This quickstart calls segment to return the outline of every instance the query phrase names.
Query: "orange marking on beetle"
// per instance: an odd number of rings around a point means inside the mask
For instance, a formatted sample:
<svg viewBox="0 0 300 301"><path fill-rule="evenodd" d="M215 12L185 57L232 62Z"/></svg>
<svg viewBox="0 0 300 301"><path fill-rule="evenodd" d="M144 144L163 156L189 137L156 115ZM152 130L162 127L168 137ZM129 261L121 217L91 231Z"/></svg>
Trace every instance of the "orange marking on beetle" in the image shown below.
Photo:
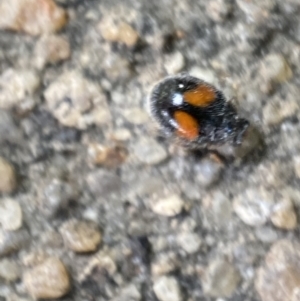
<svg viewBox="0 0 300 301"><path fill-rule="evenodd" d="M199 126L197 120L187 113L186 113L182 111L177 111L174 113L174 117L178 125L178 127L177 132L178 136L185 138L189 140L195 140L199 135Z"/></svg>
<svg viewBox="0 0 300 301"><path fill-rule="evenodd" d="M212 103L215 99L216 98L216 94L213 88L207 85L203 84L199 84L195 89L188 91L187 91L183 94L186 102L192 105L200 107L206 107Z"/></svg>

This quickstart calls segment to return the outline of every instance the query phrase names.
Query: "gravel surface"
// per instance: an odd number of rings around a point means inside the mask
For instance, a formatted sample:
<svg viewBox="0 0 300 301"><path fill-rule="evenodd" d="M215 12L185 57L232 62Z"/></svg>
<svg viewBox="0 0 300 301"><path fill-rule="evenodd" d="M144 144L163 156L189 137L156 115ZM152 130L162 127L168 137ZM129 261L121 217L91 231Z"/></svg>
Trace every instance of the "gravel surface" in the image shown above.
<svg viewBox="0 0 300 301"><path fill-rule="evenodd" d="M88 301L269 301L300 301L300 248L298 218L300 213L300 18L300 0L138 0L83 1L77 0L0 0L0 301L29 301L37 299ZM192 153L164 138L146 111L146 99L155 83L166 76L185 71L215 85L237 106L240 115L250 120L251 128L241 148L221 147L214 152Z"/></svg>

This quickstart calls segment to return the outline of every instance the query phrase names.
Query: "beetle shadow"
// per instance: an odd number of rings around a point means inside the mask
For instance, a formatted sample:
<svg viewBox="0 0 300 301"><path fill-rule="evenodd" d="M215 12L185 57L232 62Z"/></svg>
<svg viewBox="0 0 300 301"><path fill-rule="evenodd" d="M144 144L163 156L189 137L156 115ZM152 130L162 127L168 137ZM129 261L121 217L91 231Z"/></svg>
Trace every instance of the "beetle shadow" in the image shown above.
<svg viewBox="0 0 300 301"><path fill-rule="evenodd" d="M241 144L237 145L230 145L230 144L215 146L208 146L204 148L194 149L190 150L189 152L196 160L200 160L208 156L212 155L222 161L226 165L242 165L257 165L267 156L268 150L264 135L259 129L259 128L251 125L244 138Z"/></svg>

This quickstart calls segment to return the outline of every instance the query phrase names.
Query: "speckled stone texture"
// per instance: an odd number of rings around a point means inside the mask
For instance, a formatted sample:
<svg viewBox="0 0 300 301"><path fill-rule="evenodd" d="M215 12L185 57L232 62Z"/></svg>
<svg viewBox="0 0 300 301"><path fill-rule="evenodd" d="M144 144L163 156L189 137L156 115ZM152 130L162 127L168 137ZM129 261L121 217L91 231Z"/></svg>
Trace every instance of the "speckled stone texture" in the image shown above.
<svg viewBox="0 0 300 301"><path fill-rule="evenodd" d="M26 300L48 298L64 301L177 301L272 301L300 301L299 234L300 193L300 68L300 0L152 0L90 0L0 0L0 300ZM211 151L190 152L163 136L147 111L147 97L158 80L180 72L187 72L216 86L235 105L240 116L250 121L251 129L240 147L224 146Z"/></svg>

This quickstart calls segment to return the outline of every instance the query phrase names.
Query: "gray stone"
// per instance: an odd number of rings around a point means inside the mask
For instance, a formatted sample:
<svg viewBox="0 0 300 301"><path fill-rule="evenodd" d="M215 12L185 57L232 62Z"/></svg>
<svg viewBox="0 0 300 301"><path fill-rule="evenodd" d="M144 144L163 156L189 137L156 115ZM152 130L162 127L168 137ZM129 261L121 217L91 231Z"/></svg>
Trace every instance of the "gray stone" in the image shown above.
<svg viewBox="0 0 300 301"><path fill-rule="evenodd" d="M60 7L52 0L26 0L22 1L16 0L5 0L0 2L0 13L2 17L0 21L0 28L20 32L24 32L34 36L46 33L56 32L64 27L68 20L66 11Z"/></svg>
<svg viewBox="0 0 300 301"><path fill-rule="evenodd" d="M101 241L102 237L101 233L96 224L92 222L81 221L73 219L64 223L60 228L60 232L64 240L66 246L73 251L77 253L84 253L91 252L96 250Z"/></svg>
<svg viewBox="0 0 300 301"><path fill-rule="evenodd" d="M20 278L21 274L21 270L19 266L15 261L8 259L2 259L4 260L0 260L0 279L2 279L6 281L11 282L15 281Z"/></svg>
<svg viewBox="0 0 300 301"><path fill-rule="evenodd" d="M0 199L0 224L4 230L6 230L11 231L19 229L22 225L22 210L18 202L14 200L9 198L4 198L6 199Z"/></svg>
<svg viewBox="0 0 300 301"><path fill-rule="evenodd" d="M245 13L249 21L251 21L254 23L259 23L263 21L267 18L268 18L271 12L274 8L276 4L277 3L273 0L255 0L251 1L243 0L237 0L237 4L241 10Z"/></svg>
<svg viewBox="0 0 300 301"><path fill-rule="evenodd" d="M96 124L101 125L107 124L111 119L110 112L106 100L106 98L99 85L86 79L77 71L70 71L63 74L53 82L49 86L45 91L44 94L49 110L60 123L65 126L74 127L81 129L85 129L90 125Z"/></svg>
<svg viewBox="0 0 300 301"><path fill-rule="evenodd" d="M223 228L229 225L232 217L232 204L228 197L220 191L214 191L214 192L207 194L202 200L203 209L204 211L207 215L207 219L209 224L212 223L214 227Z"/></svg>
<svg viewBox="0 0 300 301"><path fill-rule="evenodd" d="M151 266L151 272L153 276L161 276L173 271L178 267L179 263L179 261L175 253L171 252L167 253L162 253L160 254L152 261Z"/></svg>
<svg viewBox="0 0 300 301"><path fill-rule="evenodd" d="M261 227L259 227L255 229L255 234L258 239L264 243L272 243L278 239L278 235L276 231L271 227L265 226Z"/></svg>
<svg viewBox="0 0 300 301"><path fill-rule="evenodd" d="M16 189L17 183L16 175L14 167L7 161L4 158L0 157L0 193L10 193L12 192Z"/></svg>
<svg viewBox="0 0 300 301"><path fill-rule="evenodd" d="M294 164L294 171L297 178L300 178L300 156L298 155L293 158Z"/></svg>
<svg viewBox="0 0 300 301"><path fill-rule="evenodd" d="M212 297L218 298L225 297L230 297L233 293L237 287L241 279L239 274L233 265L226 261L222 259L218 259L211 262L206 270L202 280L203 289L206 294Z"/></svg>
<svg viewBox="0 0 300 301"><path fill-rule="evenodd" d="M150 201L150 207L153 211L154 212L160 215L167 216L174 216L180 213L183 208L184 204L184 202L180 196L173 194L175 195L171 195L164 197L159 197L155 198L153 197Z"/></svg>
<svg viewBox="0 0 300 301"><path fill-rule="evenodd" d="M94 171L89 174L88 175L86 179L87 184L90 190L95 196L105 198L108 196L117 195L122 191L122 182L120 176L119 176L113 171L109 171L100 169L95 171Z"/></svg>
<svg viewBox="0 0 300 301"><path fill-rule="evenodd" d="M68 272L65 266L58 258L50 257L43 262L37 265L31 269L25 272L23 276L23 282L28 292L33 298L38 299L54 299L59 298L63 296L69 292L70 288L70 281Z"/></svg>
<svg viewBox="0 0 300 301"><path fill-rule="evenodd" d="M271 215L272 211L272 207L274 204L274 199L272 195L265 188L261 187L259 188L249 188L245 191L236 197L234 201L233 206L235 212L244 223L251 226L260 226L266 223L269 219Z"/></svg>
<svg viewBox="0 0 300 301"><path fill-rule="evenodd" d="M231 5L233 4L226 0L209 0L211 1L207 1L206 10L208 15L213 21L217 22L221 22L225 21L227 17L231 14L233 6Z"/></svg>
<svg viewBox="0 0 300 301"><path fill-rule="evenodd" d="M113 298L112 301L129 301L127 300L134 301L140 301L142 297L140 291L140 289L134 284L130 284L125 287L121 288L121 289L117 297Z"/></svg>
<svg viewBox="0 0 300 301"><path fill-rule="evenodd" d="M184 68L185 62L184 56L179 52L175 52L166 57L165 61L164 66L168 74L173 75L179 72Z"/></svg>
<svg viewBox="0 0 300 301"><path fill-rule="evenodd" d="M1 229L0 230L0 257L16 252L25 247L30 243L30 235L27 230L23 229L22 229L15 231L5 231Z"/></svg>
<svg viewBox="0 0 300 301"><path fill-rule="evenodd" d="M278 97L274 99L270 99L263 109L263 119L265 124L271 126L280 124L285 119L293 116L299 111L299 107L298 103L296 99L290 99L283 102L282 103L282 98Z"/></svg>
<svg viewBox="0 0 300 301"><path fill-rule="evenodd" d="M212 185L218 181L224 168L224 166L222 162L214 160L215 159L209 158L205 158L198 162L196 163L194 167L196 180L200 185L204 187L208 187Z"/></svg>
<svg viewBox="0 0 300 301"><path fill-rule="evenodd" d="M181 301L182 299L180 288L177 281L174 277L168 276L162 276L154 280L153 287L154 292L159 301Z"/></svg>
<svg viewBox="0 0 300 301"><path fill-rule="evenodd" d="M165 160L168 156L167 152L163 146L162 146L152 138L142 138L134 145L133 150L134 154L140 162L141 162L148 165L153 165L158 164Z"/></svg>
<svg viewBox="0 0 300 301"><path fill-rule="evenodd" d="M271 53L265 57L262 63L260 71L263 78L268 82L282 83L288 79L292 76L292 72L284 57L280 54L276 53Z"/></svg>
<svg viewBox="0 0 300 301"><path fill-rule="evenodd" d="M35 47L34 52L34 66L39 69L43 69L48 63L53 64L60 62L69 58L71 54L70 44L67 39L61 36L55 35L45 35L39 39Z"/></svg>
<svg viewBox="0 0 300 301"><path fill-rule="evenodd" d="M6 141L14 143L20 143L22 140L22 135L20 129L16 124L13 119L11 114L8 111L4 110L0 110L0 143L6 142Z"/></svg>
<svg viewBox="0 0 300 301"><path fill-rule="evenodd" d="M123 22L119 20L114 20L114 16L110 14L107 14L101 21L97 26L97 28L100 33L104 39L110 42L119 42L124 44L128 46L129 47L133 47L137 42L139 38L137 31L132 28L128 23Z"/></svg>
<svg viewBox="0 0 300 301"><path fill-rule="evenodd" d="M40 79L35 71L24 69L19 70L15 69L7 69L4 73L0 75L0 109L9 109L18 105L24 100L26 96L31 95L37 90L40 84Z"/></svg>
<svg viewBox="0 0 300 301"><path fill-rule="evenodd" d="M300 270L299 266L300 254L300 244L297 242L292 242L288 240L280 240L272 246L265 259L265 264L258 269L255 285L256 288L262 301L277 301L288 300L295 301L300 300Z"/></svg>
<svg viewBox="0 0 300 301"><path fill-rule="evenodd" d="M186 253L191 254L195 253L198 251L199 251L202 241L200 237L195 233L188 232L184 232L177 235L177 242L178 246L182 248Z"/></svg>
<svg viewBox="0 0 300 301"><path fill-rule="evenodd" d="M297 216L292 202L288 197L284 196L282 196L277 202L274 206L272 210L271 220L274 226L278 227L279 228L287 230L292 230L296 228L297 226Z"/></svg>

